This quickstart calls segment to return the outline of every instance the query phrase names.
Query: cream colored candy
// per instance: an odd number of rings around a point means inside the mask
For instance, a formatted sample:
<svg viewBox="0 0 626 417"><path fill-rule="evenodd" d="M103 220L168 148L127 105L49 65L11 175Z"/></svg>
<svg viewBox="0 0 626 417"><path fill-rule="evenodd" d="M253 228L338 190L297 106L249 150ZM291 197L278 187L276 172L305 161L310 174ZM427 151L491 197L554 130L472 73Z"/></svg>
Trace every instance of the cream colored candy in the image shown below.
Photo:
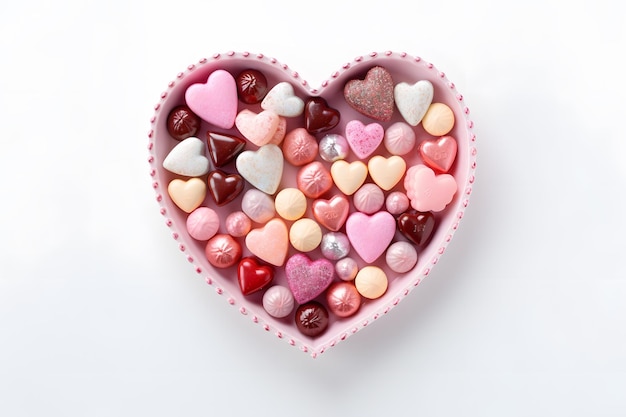
<svg viewBox="0 0 626 417"><path fill-rule="evenodd" d="M360 269L355 278L354 282L358 292L364 297L370 299L375 299L380 297L387 291L388 281L386 274L381 268L374 266L367 266L361 269Z"/></svg>
<svg viewBox="0 0 626 417"><path fill-rule="evenodd" d="M367 178L368 170L367 166L362 161L355 161L351 163L344 160L337 160L331 166L331 176L336 186L347 196L354 194Z"/></svg>
<svg viewBox="0 0 626 417"><path fill-rule="evenodd" d="M207 185L201 178L190 178L189 180L175 179L170 182L167 190L173 202L182 210L187 213L190 213L200 206L206 197Z"/></svg>
<svg viewBox="0 0 626 417"><path fill-rule="evenodd" d="M305 195L298 188L285 188L278 193L275 198L275 202L274 202L276 211L281 217L287 220L297 220L303 216L307 207L307 203Z"/></svg>
<svg viewBox="0 0 626 417"><path fill-rule="evenodd" d="M309 252L318 247L322 239L322 232L321 228L314 220L307 218L303 218L293 223L290 229L289 236L289 240L294 248L301 252Z"/></svg>
<svg viewBox="0 0 626 417"><path fill-rule="evenodd" d="M453 128L455 121L454 113L445 103L432 103L429 107L421 122L423 127L426 132L434 136L442 136L448 134Z"/></svg>
<svg viewBox="0 0 626 417"><path fill-rule="evenodd" d="M371 158L368 163L368 170L370 175L376 184L385 191L392 189L402 178L406 170L406 162L402 157L394 155L388 158L378 155Z"/></svg>

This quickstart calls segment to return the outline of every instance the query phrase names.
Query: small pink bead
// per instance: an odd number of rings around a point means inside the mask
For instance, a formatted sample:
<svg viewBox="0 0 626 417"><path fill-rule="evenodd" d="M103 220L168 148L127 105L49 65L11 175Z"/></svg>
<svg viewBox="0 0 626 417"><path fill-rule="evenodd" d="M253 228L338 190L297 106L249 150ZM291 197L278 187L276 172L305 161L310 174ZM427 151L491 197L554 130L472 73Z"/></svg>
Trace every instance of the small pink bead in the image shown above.
<svg viewBox="0 0 626 417"><path fill-rule="evenodd" d="M355 260L351 258L347 257L338 261L335 265L335 270L339 278L344 281L349 281L354 280L358 272L358 266Z"/></svg>
<svg viewBox="0 0 626 417"><path fill-rule="evenodd" d="M371 214L379 211L383 206L385 199L382 189L375 184L371 183L367 183L360 187L353 197L353 202L356 209L367 214Z"/></svg>
<svg viewBox="0 0 626 417"><path fill-rule="evenodd" d="M246 214L241 211L235 211L228 215L225 221L226 230L231 236L236 237L242 237L247 235L251 229L252 223L250 219Z"/></svg>
<svg viewBox="0 0 626 417"><path fill-rule="evenodd" d="M407 210L409 206L409 200L405 193L398 191L396 191L389 194L386 200L386 207L387 211L393 215L401 214Z"/></svg>

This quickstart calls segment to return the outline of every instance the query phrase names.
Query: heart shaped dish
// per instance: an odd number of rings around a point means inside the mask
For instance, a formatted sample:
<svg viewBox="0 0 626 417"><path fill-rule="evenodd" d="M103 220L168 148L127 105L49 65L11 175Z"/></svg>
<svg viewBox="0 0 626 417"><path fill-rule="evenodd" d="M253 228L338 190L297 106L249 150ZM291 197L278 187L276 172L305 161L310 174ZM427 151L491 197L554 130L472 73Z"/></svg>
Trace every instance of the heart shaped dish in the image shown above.
<svg viewBox="0 0 626 417"><path fill-rule="evenodd" d="M318 87L312 87L297 72L273 58L260 54L230 52L214 55L189 66L171 81L155 106L148 138L150 172L159 208L179 248L201 277L241 314L259 324L261 328L314 357L380 319L409 294L436 265L456 231L467 207L475 177L476 145L468 108L452 82L429 62L406 53L372 52L343 65Z"/></svg>

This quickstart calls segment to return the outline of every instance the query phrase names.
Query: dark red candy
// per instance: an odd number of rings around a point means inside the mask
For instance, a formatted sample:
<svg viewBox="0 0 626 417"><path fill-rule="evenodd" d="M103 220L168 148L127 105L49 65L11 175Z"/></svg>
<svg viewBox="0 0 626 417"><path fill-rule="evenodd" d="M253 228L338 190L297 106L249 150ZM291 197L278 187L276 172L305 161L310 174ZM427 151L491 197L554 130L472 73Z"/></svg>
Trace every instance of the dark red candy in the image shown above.
<svg viewBox="0 0 626 417"><path fill-rule="evenodd" d="M413 210L400 214L397 221L398 229L405 237L418 246L423 246L427 244L431 237L435 228L435 219L432 212L420 212Z"/></svg>
<svg viewBox="0 0 626 417"><path fill-rule="evenodd" d="M274 279L274 271L272 267L265 265L259 265L254 257L245 257L239 262L238 269L238 281L242 294L246 296L263 289Z"/></svg>
<svg viewBox="0 0 626 417"><path fill-rule="evenodd" d="M169 114L167 120L167 127L168 131L173 138L177 140L182 140L195 135L200 126L200 118L192 112L192 111L187 105L181 105L174 108Z"/></svg>
<svg viewBox="0 0 626 417"><path fill-rule="evenodd" d="M320 97L316 97L307 101L304 111L305 123L305 128L312 134L324 132L334 128L339 122L340 118L340 114L337 110L330 107L324 99Z"/></svg>
<svg viewBox="0 0 626 417"><path fill-rule="evenodd" d="M255 104L261 102L268 90L268 86L266 78L260 71L249 69L240 73L236 78L236 82L239 100L247 104Z"/></svg>
<svg viewBox="0 0 626 417"><path fill-rule="evenodd" d="M246 142L245 140L234 136L227 135L210 132L207 132L207 141L209 153L213 164L217 167L222 167L231 161L245 148Z"/></svg>
<svg viewBox="0 0 626 417"><path fill-rule="evenodd" d="M298 329L301 333L307 336L314 337L323 333L327 328L329 324L329 316L328 311L321 303L314 301L310 301L298 307L295 314L295 322Z"/></svg>
<svg viewBox="0 0 626 417"><path fill-rule="evenodd" d="M214 170L209 173L208 178L208 188L216 204L219 206L225 205L233 200L240 194L244 187L244 179L238 174L227 174L220 170Z"/></svg>

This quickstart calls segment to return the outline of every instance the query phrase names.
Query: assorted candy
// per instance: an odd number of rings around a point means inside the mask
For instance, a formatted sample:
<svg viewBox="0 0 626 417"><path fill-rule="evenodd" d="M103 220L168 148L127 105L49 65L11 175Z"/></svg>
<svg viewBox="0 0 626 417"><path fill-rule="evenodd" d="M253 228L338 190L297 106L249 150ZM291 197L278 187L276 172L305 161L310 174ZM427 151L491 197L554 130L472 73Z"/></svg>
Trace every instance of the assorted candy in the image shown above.
<svg viewBox="0 0 626 417"><path fill-rule="evenodd" d="M450 135L455 123L454 113L446 104L437 102L433 85L427 80L395 83L391 75L383 66L372 66L362 78L349 80L343 88L343 100L361 116L347 121L342 131L337 130L342 115L322 97L298 97L289 81L269 85L267 76L254 68L234 74L223 69L213 70L205 82L189 85L184 96L185 102L172 109L167 118L167 131L177 142L163 161L163 167L180 178L173 178L168 185L169 197L179 209L188 214L186 228L192 238L206 243L205 254L209 263L217 269L231 268L245 297L259 295L259 302L271 317L293 321L301 333L312 338L322 334L332 321L355 315L365 300L381 298L387 291L390 278L385 270L403 275L417 266L420 251L429 243L437 227L436 213L445 209L457 193L457 182L451 173L457 153L457 141ZM227 207L227 215L221 217L212 207ZM278 271L285 276L285 285L274 282ZM288 120L300 119L298 127L288 129ZM295 181L285 181L285 172L295 172ZM404 120L390 123L396 110ZM209 125L207 133L200 131L202 122Z"/></svg>

